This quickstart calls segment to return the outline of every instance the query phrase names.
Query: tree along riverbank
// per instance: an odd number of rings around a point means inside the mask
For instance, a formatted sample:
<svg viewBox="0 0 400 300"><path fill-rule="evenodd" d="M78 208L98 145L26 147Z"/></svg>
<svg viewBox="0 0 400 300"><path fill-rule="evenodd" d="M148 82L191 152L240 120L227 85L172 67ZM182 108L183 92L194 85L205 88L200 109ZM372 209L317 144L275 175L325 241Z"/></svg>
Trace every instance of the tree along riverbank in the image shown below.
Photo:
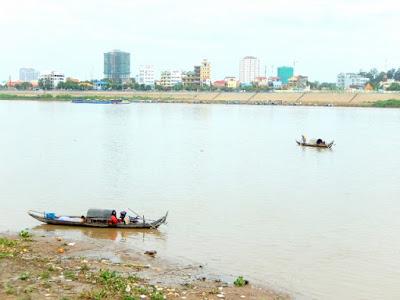
<svg viewBox="0 0 400 300"><path fill-rule="evenodd" d="M168 103L184 103L225 104L271 105L335 106L372 107L399 107L400 97L400 93L361 93L339 92L283 92L257 93L203 92L144 92L128 91L124 92L116 91L86 91L82 92L70 91L53 91L49 92L39 91L30 91L26 92L14 91L7 91L7 93L0 93L0 100L26 100L49 101L70 101L74 99L98 99L102 100L119 99L127 100L131 102Z"/></svg>
<svg viewBox="0 0 400 300"><path fill-rule="evenodd" d="M102 242L98 240L92 242L88 241L75 241L55 236L32 236L26 231L22 231L20 237L4 234L0 235L0 288L0 299L120 299L124 300L145 299L153 300L174 299L290 299L289 295L253 287L240 277L233 283L226 283L216 279L210 279L205 274L202 266L179 266L166 262L154 255L147 255L131 249L124 249L122 244Z"/></svg>
<svg viewBox="0 0 400 300"><path fill-rule="evenodd" d="M388 100L378 101L373 104L374 107L392 107L400 108L400 100L394 99L390 99Z"/></svg>

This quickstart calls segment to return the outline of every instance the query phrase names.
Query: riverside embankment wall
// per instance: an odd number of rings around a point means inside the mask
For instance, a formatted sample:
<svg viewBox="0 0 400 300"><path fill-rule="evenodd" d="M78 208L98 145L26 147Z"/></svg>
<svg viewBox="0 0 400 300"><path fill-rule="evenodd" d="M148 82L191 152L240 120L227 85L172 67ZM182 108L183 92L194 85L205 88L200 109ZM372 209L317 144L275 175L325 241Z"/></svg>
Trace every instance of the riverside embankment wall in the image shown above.
<svg viewBox="0 0 400 300"><path fill-rule="evenodd" d="M35 96L46 94L59 95L70 95L74 97L96 96L101 97L131 97L137 100L141 98L145 101L172 102L201 103L227 103L250 104L272 104L295 105L324 105L347 106L367 106L372 105L375 101L394 99L400 100L400 93L351 92L262 92L258 93L242 92L162 92L118 91L52 91L48 92L38 91L1 91L1 93L14 95Z"/></svg>

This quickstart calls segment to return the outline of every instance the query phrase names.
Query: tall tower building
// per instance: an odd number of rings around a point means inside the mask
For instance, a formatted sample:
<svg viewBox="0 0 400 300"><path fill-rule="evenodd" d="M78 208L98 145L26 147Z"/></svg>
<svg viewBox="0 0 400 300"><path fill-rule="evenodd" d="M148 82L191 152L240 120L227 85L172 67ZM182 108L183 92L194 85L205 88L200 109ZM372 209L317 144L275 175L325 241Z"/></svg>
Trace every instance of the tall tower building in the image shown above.
<svg viewBox="0 0 400 300"><path fill-rule="evenodd" d="M39 76L39 72L36 70L32 68L20 68L19 71L19 80L25 82L35 81L38 80Z"/></svg>
<svg viewBox="0 0 400 300"><path fill-rule="evenodd" d="M201 64L200 67L200 80L201 84L205 84L209 85L211 82L211 64L205 59L204 59Z"/></svg>
<svg viewBox="0 0 400 300"><path fill-rule="evenodd" d="M104 78L119 82L125 82L129 80L130 76L130 53L118 50L114 50L110 52L104 53Z"/></svg>
<svg viewBox="0 0 400 300"><path fill-rule="evenodd" d="M152 65L140 65L139 68L137 78L137 82L140 84L149 85L153 86L155 83L155 75L154 66Z"/></svg>
<svg viewBox="0 0 400 300"><path fill-rule="evenodd" d="M293 77L294 73L294 71L293 67L281 66L282 67L278 67L277 71L277 75L282 83L283 84L288 84L290 78Z"/></svg>
<svg viewBox="0 0 400 300"><path fill-rule="evenodd" d="M240 62L240 82L246 84L250 84L255 81L255 78L260 76L260 63L258 58L253 56L245 56Z"/></svg>

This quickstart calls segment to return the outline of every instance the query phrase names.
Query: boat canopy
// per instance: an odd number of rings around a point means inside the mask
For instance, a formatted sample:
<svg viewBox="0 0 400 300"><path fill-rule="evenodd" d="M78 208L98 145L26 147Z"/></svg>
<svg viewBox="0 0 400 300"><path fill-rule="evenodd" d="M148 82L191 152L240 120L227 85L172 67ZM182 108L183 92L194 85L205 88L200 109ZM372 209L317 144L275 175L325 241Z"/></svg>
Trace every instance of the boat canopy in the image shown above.
<svg viewBox="0 0 400 300"><path fill-rule="evenodd" d="M87 218L103 218L107 219L110 218L111 214L113 210L111 209L89 209L87 212Z"/></svg>

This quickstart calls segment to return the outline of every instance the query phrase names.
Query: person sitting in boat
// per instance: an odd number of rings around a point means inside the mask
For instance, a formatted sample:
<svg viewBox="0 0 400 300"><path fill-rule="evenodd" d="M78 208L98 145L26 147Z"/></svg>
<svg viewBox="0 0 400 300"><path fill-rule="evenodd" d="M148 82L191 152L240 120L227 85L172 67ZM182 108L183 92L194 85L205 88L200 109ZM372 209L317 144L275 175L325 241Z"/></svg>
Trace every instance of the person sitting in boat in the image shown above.
<svg viewBox="0 0 400 300"><path fill-rule="evenodd" d="M323 141L323 140L319 138L316 143L318 144L316 145L325 145L325 141Z"/></svg>
<svg viewBox="0 0 400 300"><path fill-rule="evenodd" d="M121 211L120 214L120 218L119 220L121 223L128 224L130 223L130 217L128 216L126 211Z"/></svg>
<svg viewBox="0 0 400 300"><path fill-rule="evenodd" d="M302 136L302 143L305 144L306 144L306 138L303 134Z"/></svg>
<svg viewBox="0 0 400 300"><path fill-rule="evenodd" d="M111 216L109 220L109 224L113 225L117 225L119 222L118 217L117 219L117 214L115 210L113 210L111 214Z"/></svg>

